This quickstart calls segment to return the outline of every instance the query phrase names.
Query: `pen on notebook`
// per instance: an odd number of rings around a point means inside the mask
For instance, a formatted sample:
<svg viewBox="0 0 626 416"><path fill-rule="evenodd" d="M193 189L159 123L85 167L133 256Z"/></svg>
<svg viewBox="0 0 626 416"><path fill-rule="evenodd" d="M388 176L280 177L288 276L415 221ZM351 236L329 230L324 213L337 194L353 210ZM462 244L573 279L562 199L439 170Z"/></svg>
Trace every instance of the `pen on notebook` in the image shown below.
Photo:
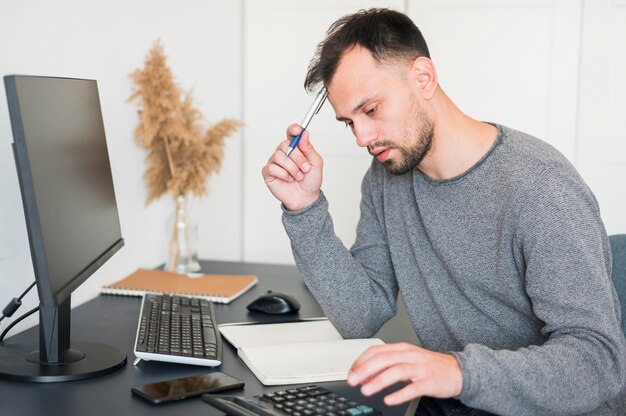
<svg viewBox="0 0 626 416"><path fill-rule="evenodd" d="M301 124L302 129L300 133L292 139L287 150L286 154L287 158L297 145L303 133L306 129L315 114L319 112L328 94L327 88L323 87L318 93L313 103L306 114Z"/></svg>

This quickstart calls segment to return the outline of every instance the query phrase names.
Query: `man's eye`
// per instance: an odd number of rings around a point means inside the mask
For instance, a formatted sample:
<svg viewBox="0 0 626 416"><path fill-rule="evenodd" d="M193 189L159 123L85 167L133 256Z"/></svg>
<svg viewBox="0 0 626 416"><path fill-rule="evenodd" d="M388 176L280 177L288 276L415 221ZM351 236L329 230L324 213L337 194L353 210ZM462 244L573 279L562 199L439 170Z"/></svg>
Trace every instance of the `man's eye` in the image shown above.
<svg viewBox="0 0 626 416"><path fill-rule="evenodd" d="M351 121L349 122L344 122L345 126L348 127L352 128L353 126L353 122Z"/></svg>
<svg viewBox="0 0 626 416"><path fill-rule="evenodd" d="M376 107L372 107L371 109L367 110L366 114L369 115L373 115L376 111L378 106L374 106Z"/></svg>

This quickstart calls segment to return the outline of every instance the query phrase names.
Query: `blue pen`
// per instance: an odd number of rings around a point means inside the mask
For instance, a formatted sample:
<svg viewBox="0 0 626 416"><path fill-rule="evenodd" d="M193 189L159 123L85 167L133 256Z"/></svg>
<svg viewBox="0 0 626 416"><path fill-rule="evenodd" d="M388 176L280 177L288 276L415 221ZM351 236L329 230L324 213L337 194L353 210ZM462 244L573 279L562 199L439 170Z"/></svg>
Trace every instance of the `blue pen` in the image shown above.
<svg viewBox="0 0 626 416"><path fill-rule="evenodd" d="M289 145L286 154L287 158L290 154L296 147L301 137L301 136L308 126L314 115L318 113L322 106L328 94L327 88L323 87L322 88L317 95L312 105L309 109L304 118L301 124L302 129L300 133L292 139Z"/></svg>

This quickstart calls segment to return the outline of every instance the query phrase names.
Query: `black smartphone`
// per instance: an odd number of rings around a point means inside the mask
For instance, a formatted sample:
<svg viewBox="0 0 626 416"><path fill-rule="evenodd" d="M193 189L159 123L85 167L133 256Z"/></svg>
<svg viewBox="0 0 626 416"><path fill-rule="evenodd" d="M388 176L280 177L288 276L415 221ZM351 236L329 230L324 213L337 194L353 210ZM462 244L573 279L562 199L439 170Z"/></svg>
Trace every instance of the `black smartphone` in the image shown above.
<svg viewBox="0 0 626 416"><path fill-rule="evenodd" d="M132 387L131 391L135 394L153 403L157 404L194 397L206 393L213 393L236 389L244 386L244 382L224 373L218 372L214 372L201 375L159 382Z"/></svg>

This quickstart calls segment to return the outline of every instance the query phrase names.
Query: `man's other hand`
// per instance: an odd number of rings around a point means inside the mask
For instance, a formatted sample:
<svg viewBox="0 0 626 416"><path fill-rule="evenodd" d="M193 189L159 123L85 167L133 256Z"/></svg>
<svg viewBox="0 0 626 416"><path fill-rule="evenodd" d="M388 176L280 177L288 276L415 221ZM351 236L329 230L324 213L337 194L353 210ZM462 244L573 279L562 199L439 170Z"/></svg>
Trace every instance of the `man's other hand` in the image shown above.
<svg viewBox="0 0 626 416"><path fill-rule="evenodd" d="M397 405L421 396L428 396L438 398L448 398L457 396L461 393L463 381L460 367L455 357L451 355L435 352L406 343L396 343L370 347L355 361L349 372L347 380L349 385L354 386L361 385L361 392L366 396L372 395L398 382L407 382L406 386L399 390L386 396L384 400L387 405Z"/></svg>

